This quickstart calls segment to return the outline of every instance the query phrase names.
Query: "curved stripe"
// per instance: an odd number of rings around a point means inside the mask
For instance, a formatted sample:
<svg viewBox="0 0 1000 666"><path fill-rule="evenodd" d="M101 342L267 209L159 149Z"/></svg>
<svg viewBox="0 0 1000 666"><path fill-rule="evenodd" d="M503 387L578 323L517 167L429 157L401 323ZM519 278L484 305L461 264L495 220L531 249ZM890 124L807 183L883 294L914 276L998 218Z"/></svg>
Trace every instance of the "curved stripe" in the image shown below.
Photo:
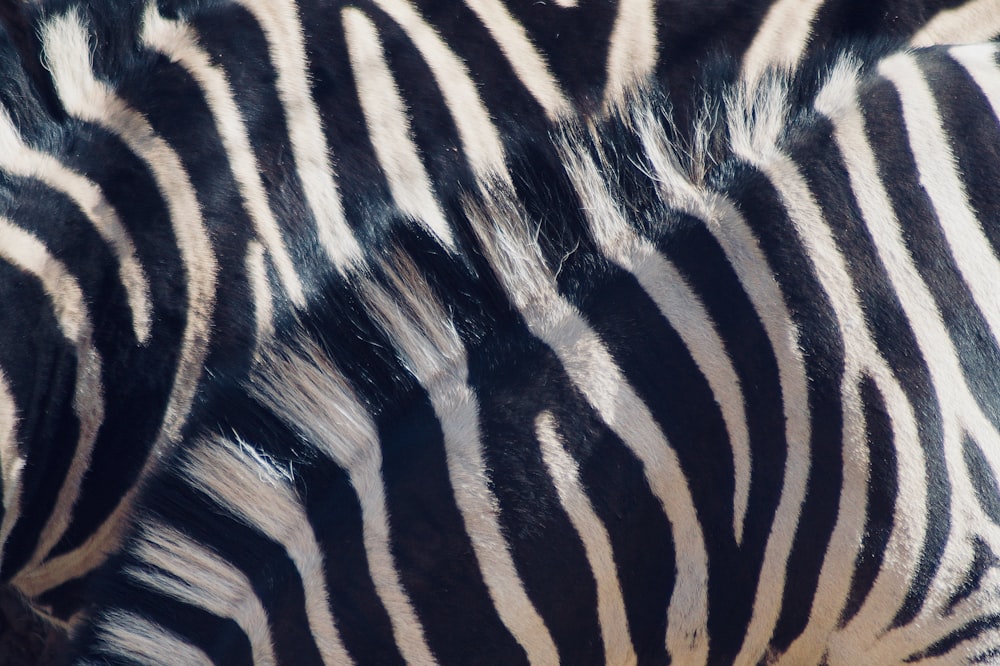
<svg viewBox="0 0 1000 666"><path fill-rule="evenodd" d="M98 640L95 650L97 654L123 658L150 666L175 666L182 664L193 666L216 666L206 653L185 641L165 628L131 612L121 611L113 611L102 615L97 632ZM103 664L104 660L95 660L82 663Z"/></svg>
<svg viewBox="0 0 1000 666"><path fill-rule="evenodd" d="M942 10L932 18L917 32L911 37L910 44L915 47L923 47L938 44L948 44L982 42L993 39L1000 35L1000 0L971 0L953 8Z"/></svg>
<svg viewBox="0 0 1000 666"><path fill-rule="evenodd" d="M384 172L395 203L402 212L422 224L450 250L456 249L451 229L437 201L433 187L414 142L407 110L387 64L376 27L362 11L351 6L341 10L346 41L355 83L368 130L378 161Z"/></svg>
<svg viewBox="0 0 1000 666"><path fill-rule="evenodd" d="M464 0L465 4L474 12L489 32L507 59L521 83L542 107L550 120L568 116L572 113L572 106L565 96L542 55L529 38L523 25L514 19L501 0Z"/></svg>
<svg viewBox="0 0 1000 666"><path fill-rule="evenodd" d="M481 442L478 399L469 383L466 351L445 310L437 302L431 289L415 271L398 266L397 285L408 298L406 303L413 319L403 314L399 304L374 283L364 286L366 301L381 315L382 323L411 371L427 392L443 431L449 479L484 581L501 620L525 651L531 664L554 664L559 662L558 652L546 625L529 598L518 573L498 519L499 508L485 463Z"/></svg>
<svg viewBox="0 0 1000 666"><path fill-rule="evenodd" d="M83 293L76 280L59 260L50 254L45 246L36 237L0 216L0 257L39 280L52 305L55 317L65 338L75 349L77 366L73 399L73 410L79 422L79 436L66 474L49 517L41 533L33 555L14 581L28 594L23 576L30 575L31 569L43 559L64 533L72 516L72 509L78 498L81 482L89 464L98 431L104 419L104 396L102 384L102 360L92 341L92 324Z"/></svg>
<svg viewBox="0 0 1000 666"><path fill-rule="evenodd" d="M159 14L155 3L150 3L145 11L142 38L145 44L180 64L198 83L208 105L229 160L229 164L254 227L254 231L271 256L278 276L291 301L297 306L303 306L305 302L303 287L287 248L280 228L271 211L257 161L250 144L247 129L235 100L224 70L213 65L209 54L199 46L196 34L189 26L181 22L166 19Z"/></svg>
<svg viewBox="0 0 1000 666"><path fill-rule="evenodd" d="M101 126L118 136L148 167L167 206L173 231L184 265L187 289L187 318L172 386L160 431L140 473L140 479L148 474L165 448L176 442L187 416L201 375L211 333L211 322L216 296L217 263L193 188L179 156L153 129L141 114L128 106L104 83L96 79L91 69L89 37L74 8L46 22L41 29L44 61L52 75L61 100L69 113L81 119ZM138 486L134 485L122 498L108 519L78 548L48 561L33 572L30 580L23 580L23 589L31 597L63 581L68 570L78 575L100 564L119 533Z"/></svg>
<svg viewBox="0 0 1000 666"><path fill-rule="evenodd" d="M428 24L408 0L372 0L378 7L396 22L420 52L440 89L455 125L461 141L464 155L477 175L482 176L503 171L505 154L498 132L482 100L466 66L448 46L438 33Z"/></svg>
<svg viewBox="0 0 1000 666"><path fill-rule="evenodd" d="M903 603L921 553L930 517L922 508L927 502L926 463L913 407L876 346L868 325L852 327L843 333L848 350L864 346L864 355L871 356L862 370L875 382L885 401L886 412L891 421L897 460L896 470L899 488L894 521L883 557L884 561L898 564L880 568L863 604L847 627L843 627L829 643L853 651L874 644ZM870 228L891 213L891 204L881 182L875 155L870 146L858 100L856 68L841 65L817 97L816 110L827 117L834 128L834 136L845 164L852 189L859 201L865 223ZM818 274L847 281L851 270L830 246L833 242L824 230L826 249L818 252L829 259L824 263L816 261ZM864 315L851 287L844 289L848 303L835 304L835 309L846 312L841 319L860 320ZM785 182L797 180L804 187L801 176L790 176L784 171L779 177ZM839 261L829 261L835 255Z"/></svg>
<svg viewBox="0 0 1000 666"><path fill-rule="evenodd" d="M0 474L2 474L2 498L4 513L0 526L0 571L2 567L4 547L10 532L20 515L22 474L25 461L24 455L20 452L17 439L18 410L8 382L1 368L0 371Z"/></svg>
<svg viewBox="0 0 1000 666"><path fill-rule="evenodd" d="M606 67L607 81L603 95L605 108L624 102L627 94L636 84L640 84L654 73L657 62L658 50L657 25L655 10L656 4L653 0L618 0L618 11L610 38Z"/></svg>
<svg viewBox="0 0 1000 666"><path fill-rule="evenodd" d="M602 253L624 270L632 274L655 303L663 316L680 336L687 350L707 382L716 401L720 407L732 451L734 472L733 531L737 545L741 542L750 493L751 454L742 386L715 325L701 301L671 261L656 250L653 244L640 237L626 219L623 212L604 185L606 180L588 154L578 148L563 144L560 148L566 169L577 191L593 237Z"/></svg>
<svg viewBox="0 0 1000 666"><path fill-rule="evenodd" d="M580 481L577 463L566 449L558 432L554 416L546 411L538 415L535 422L536 435L539 441L543 460L559 496L562 505L581 540L597 586L598 614L604 647L605 660L607 664L624 665L637 663L637 657L633 649L622 592L608 532L595 511L585 489Z"/></svg>
<svg viewBox="0 0 1000 666"><path fill-rule="evenodd" d="M155 521L143 524L130 550L137 558L161 571L144 567L130 566L123 569L124 574L146 587L190 605L199 607L219 617L232 619L243 631L250 643L255 666L273 666L276 662L268 615L251 582L242 571L176 529Z"/></svg>
<svg viewBox="0 0 1000 666"><path fill-rule="evenodd" d="M742 64L742 76L749 81L756 81L769 69L778 69L791 70L796 67L806 49L812 34L812 23L825 0L778 0L772 3L752 42L744 54Z"/></svg>
<svg viewBox="0 0 1000 666"><path fill-rule="evenodd" d="M899 93L905 125L921 183L929 196L952 255L962 277L992 331L995 342L1000 342L1000 300L997 296L997 287L1000 283L1000 263L972 208L931 89L912 55L900 55L888 58L879 65L879 73L893 83ZM992 45L972 49L968 48L954 51L971 62L979 51L979 61L996 57L996 48Z"/></svg>
<svg viewBox="0 0 1000 666"><path fill-rule="evenodd" d="M275 330L274 325L274 305L270 282L268 278L268 269L264 246L256 241L250 241L247 246L246 256L244 266L246 272L254 306L256 340L254 350L254 359L258 359L262 349L272 338Z"/></svg>
<svg viewBox="0 0 1000 666"><path fill-rule="evenodd" d="M497 276L533 334L554 351L570 379L602 420L625 444L642 464L649 487L658 499L671 526L676 553L677 575L667 613L666 648L673 661L702 665L708 658L707 609L708 564L703 532L697 517L688 483L675 451L657 425L647 406L635 392L599 337L576 310L558 292L555 277L547 268L528 230L534 226L513 197L502 191L483 192L485 203L481 206L468 202L467 212L480 243Z"/></svg>
<svg viewBox="0 0 1000 666"><path fill-rule="evenodd" d="M397 646L407 663L434 665L436 661L426 643L423 628L402 584L390 546L390 525L381 470L382 464L381 446L375 424L337 369L327 361L324 352L314 345L306 345L304 357L290 358L275 354L268 357L255 376L251 391L264 404L299 429L316 449L346 471L358 497L362 515L364 548L375 588L389 616Z"/></svg>
<svg viewBox="0 0 1000 666"><path fill-rule="evenodd" d="M684 174L678 159L666 143L663 131L652 117L644 114L637 118L637 130L665 201L683 211L705 221L705 226L720 245L759 317L777 361L785 422L785 437L788 449L780 497L766 546L750 622L736 663L757 663L763 658L780 614L783 591L786 586L787 563L798 527L811 469L811 427L806 373L799 341L800 334L790 315L781 290L753 232L737 208L720 193L698 189Z"/></svg>
<svg viewBox="0 0 1000 666"><path fill-rule="evenodd" d="M191 484L213 499L220 507L283 547L299 572L311 632L325 664L349 664L353 662L344 647L329 607L322 551L300 500L284 478L264 460L255 455L251 446L222 439L201 440L194 446L180 468Z"/></svg>
<svg viewBox="0 0 1000 666"><path fill-rule="evenodd" d="M24 143L6 111L0 109L0 169L19 176L36 179L68 197L77 206L110 249L117 261L119 278L126 292L133 322L133 331L139 344L146 344L149 339L151 324L151 311L149 282L139 261L128 231L122 224L115 210L105 198L99 186L84 176L66 167L53 156L34 149Z"/></svg>
<svg viewBox="0 0 1000 666"><path fill-rule="evenodd" d="M342 204L328 152L328 147L318 109L313 99L307 72L308 63L300 19L294 0L272 0L264 3L251 0L236 0L239 4L256 18L268 42L271 61L277 75L276 87L283 107L293 156L309 207L315 219L320 241L335 267L342 272L362 259L363 252L345 218Z"/></svg>

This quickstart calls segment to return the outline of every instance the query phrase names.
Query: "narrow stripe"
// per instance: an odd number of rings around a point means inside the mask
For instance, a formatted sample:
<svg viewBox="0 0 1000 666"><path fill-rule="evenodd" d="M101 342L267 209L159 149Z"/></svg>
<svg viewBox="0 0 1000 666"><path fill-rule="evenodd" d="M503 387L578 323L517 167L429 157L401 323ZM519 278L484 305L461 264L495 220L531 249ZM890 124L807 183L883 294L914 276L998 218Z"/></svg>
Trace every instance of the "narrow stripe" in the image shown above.
<svg viewBox="0 0 1000 666"><path fill-rule="evenodd" d="M256 234L271 256L276 271L283 287L296 306L303 306L305 302L303 287L287 248L280 228L272 213L260 174L261 170L249 142L248 133L224 70L213 65L207 52L201 48L193 30L184 23L163 18L158 12L155 3L150 3L145 13L142 37L145 44L179 63L197 82L211 111L241 195L251 219Z"/></svg>
<svg viewBox="0 0 1000 666"><path fill-rule="evenodd" d="M252 0L236 0L256 18L268 42L271 61L277 75L276 87L284 110L292 153L309 207L317 223L320 242L337 269L342 271L361 260L362 250L346 220L328 153L328 147L318 109L312 96L307 70L308 64L298 9L293 0L276 0L269 2L256 2Z"/></svg>
<svg viewBox="0 0 1000 666"><path fill-rule="evenodd" d="M758 28L752 42L744 54L742 64L742 76L749 81L756 81L769 69L793 70L799 63L812 35L812 24L824 0L779 0L772 3L762 23Z"/></svg>
<svg viewBox="0 0 1000 666"><path fill-rule="evenodd" d="M58 491L57 498L31 558L14 581L26 592L23 576L43 559L62 536L72 517L72 509L78 498L81 482L89 464L98 431L104 419L104 395L102 383L102 360L92 340L92 324L81 287L63 264L35 237L0 216L0 257L39 280L52 305L55 317L65 338L75 349L77 366L73 399L73 410L79 425L79 435L65 479Z"/></svg>
<svg viewBox="0 0 1000 666"><path fill-rule="evenodd" d="M910 44L915 47L924 47L939 44L952 44L982 42L988 41L1000 35L1000 0L970 0L957 7L942 10L928 21L921 29L912 36Z"/></svg>
<svg viewBox="0 0 1000 666"><path fill-rule="evenodd" d="M408 0L374 0L375 4L398 24L422 55L434 77L457 129L464 153L475 173L481 177L503 170L505 152L497 130L482 100L466 66L441 37L423 18Z"/></svg>
<svg viewBox="0 0 1000 666"><path fill-rule="evenodd" d="M130 550L136 557L161 571L131 566L124 569L124 574L146 587L164 594L187 604L199 607L217 616L234 620L247 636L251 645L255 666L273 666L276 662L267 612L246 575L214 553L173 528L161 523L148 521L143 523L140 533Z"/></svg>
<svg viewBox="0 0 1000 666"><path fill-rule="evenodd" d="M244 265L254 304L255 332L254 359L259 360L261 352L274 335L274 296L271 290L271 284L268 278L268 271L265 248L257 241L248 242Z"/></svg>
<svg viewBox="0 0 1000 666"><path fill-rule="evenodd" d="M720 193L697 189L684 174L678 159L666 142L664 132L649 116L641 116L637 125L643 148L653 167L663 200L683 211L708 222L704 224L722 248L761 321L777 361L786 426L785 439L788 449L780 498L765 551L750 622L736 663L758 663L763 657L780 615L783 594L786 584L786 569L801 515L811 469L810 443L812 439L806 371L799 342L800 334L790 315L781 290L754 234L738 209Z"/></svg>
<svg viewBox="0 0 1000 666"><path fill-rule="evenodd" d="M437 201L432 184L422 162L413 138L409 115L387 64L376 27L362 11L351 6L342 10L346 41L354 78L369 134L379 162L385 174L393 199L402 212L424 225L451 250L455 251L455 243L451 229Z"/></svg>
<svg viewBox="0 0 1000 666"><path fill-rule="evenodd" d="M53 156L31 148L23 142L8 114L0 108L0 169L16 175L39 180L49 187L67 196L77 206L110 249L117 261L119 278L127 294L136 340L145 345L149 339L151 323L150 287L149 282L139 261L128 231L122 224L115 210L105 198L97 184L62 164Z"/></svg>
<svg viewBox="0 0 1000 666"><path fill-rule="evenodd" d="M587 153L565 145L561 151L564 163L577 191L592 234L601 251L620 267L634 275L663 315L678 334L704 377L721 409L732 451L734 471L733 532L737 543L741 543L750 490L751 454L742 387L725 347L702 302L686 282L675 266L648 241L640 238L625 218L622 210L604 186L605 179Z"/></svg>
<svg viewBox="0 0 1000 666"><path fill-rule="evenodd" d="M302 503L280 473L255 454L248 445L220 439L201 441L191 450L182 466L183 473L192 485L210 497L221 507L248 525L282 546L295 565L301 578L310 628L325 664L353 664L343 645L328 604L328 594L323 565L323 554Z"/></svg>
<svg viewBox="0 0 1000 666"><path fill-rule="evenodd" d="M101 655L106 655L110 657L120 657L152 666L175 666L179 664L187 664L193 666L215 666L209 656L196 646L190 644L163 627L132 613L121 611L115 611L102 615L97 634L99 639L94 651ZM104 661L95 659L89 662L95 665Z"/></svg>
<svg viewBox="0 0 1000 666"><path fill-rule="evenodd" d="M2 564L4 548L7 539L20 514L22 474L25 460L19 449L17 438L18 430L17 406L5 375L0 368L0 474L2 474L2 487L4 515L0 525L0 564Z"/></svg>
<svg viewBox="0 0 1000 666"><path fill-rule="evenodd" d="M497 276L534 335L547 344L560 359L569 377L598 415L626 445L643 465L647 483L658 499L671 525L676 552L676 580L667 613L666 649L674 661L694 664L705 663L708 656L707 615L707 556L704 539L686 478L673 448L600 339L583 318L558 292L555 278L547 268L538 248L528 230L534 227L511 194L488 192L483 207L467 206L472 225Z"/></svg>
<svg viewBox="0 0 1000 666"><path fill-rule="evenodd" d="M498 518L499 508L484 461L480 429L478 399L469 383L466 351L446 311L437 302L430 288L414 269L398 265L397 286L406 297L411 319L401 312L400 305L379 287L371 283L365 288L366 299L381 317L382 324L404 357L407 366L427 392L443 431L449 476L466 531L470 538L482 576L501 620L525 651L531 664L553 664L559 661L558 651L543 620L529 598L515 566L508 544L501 531Z"/></svg>
<svg viewBox="0 0 1000 666"><path fill-rule="evenodd" d="M389 616L395 640L405 660L411 664L436 664L435 660L426 642L422 625L403 587L390 547L390 528L383 480L381 446L375 424L337 369L327 361L323 351L311 344L305 357L291 359L277 355L269 357L256 377L254 393L264 404L299 429L315 448L347 472L361 504L364 547L375 588Z"/></svg>
<svg viewBox="0 0 1000 666"><path fill-rule="evenodd" d="M502 51L522 84L543 108L551 121L571 114L572 108L548 66L543 56L531 41L524 28L510 13L501 0L464 0L481 21Z"/></svg>
<svg viewBox="0 0 1000 666"><path fill-rule="evenodd" d="M607 80L603 96L604 106L609 107L624 102L628 91L637 84L641 83L653 74L657 63L657 25L655 11L655 3L651 0L619 0L618 11L610 39L606 66Z"/></svg>
<svg viewBox="0 0 1000 666"><path fill-rule="evenodd" d="M45 22L41 31L44 59L53 76L60 97L68 112L84 120L100 125L115 134L147 164L167 205L177 244L184 261L187 290L187 319L164 421L138 478L146 476L164 449L176 441L191 405L207 352L216 295L217 263L191 182L178 155L152 128L142 115L128 106L106 85L95 78L91 68L89 37L75 9ZM117 537L136 491L137 484L125 494L104 524L80 547L51 560L35 570L32 583L24 582L25 592L31 596L42 592L49 586L63 581L67 570L78 575L102 563L107 548Z"/></svg>
<svg viewBox="0 0 1000 666"><path fill-rule="evenodd" d="M598 613L605 653L605 661L609 664L635 664L638 659L633 649L622 592L608 532L596 513L580 481L578 465L565 448L557 430L555 420L551 412L542 412L536 419L535 426L544 462L559 495L560 501L582 541L597 585Z"/></svg>
<svg viewBox="0 0 1000 666"><path fill-rule="evenodd" d="M992 331L994 339L1000 343L1000 302L996 290L1000 282L1000 264L971 206L937 108L932 91L911 54L889 57L880 64L879 73L894 84L900 96L905 124L922 184L929 195L957 266ZM996 49L988 46L982 55L996 57ZM976 53L965 48L964 53Z"/></svg>

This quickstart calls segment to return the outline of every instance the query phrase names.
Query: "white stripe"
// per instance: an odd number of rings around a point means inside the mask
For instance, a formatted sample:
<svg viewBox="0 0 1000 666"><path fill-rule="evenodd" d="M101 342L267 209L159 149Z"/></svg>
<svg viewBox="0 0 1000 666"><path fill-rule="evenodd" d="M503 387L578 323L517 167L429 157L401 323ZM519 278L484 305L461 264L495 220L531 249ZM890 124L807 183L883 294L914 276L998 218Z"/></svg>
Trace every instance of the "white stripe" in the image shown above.
<svg viewBox="0 0 1000 666"><path fill-rule="evenodd" d="M1000 300L997 296L997 288L1000 283L1000 263L969 202L967 193L932 93L921 71L912 56L898 56L883 60L878 72L895 84L900 96L905 124L922 186L929 196L960 273L993 333L994 340L1000 342ZM991 45L976 50L956 50L973 60L978 50L980 60L996 56L996 48Z"/></svg>
<svg viewBox="0 0 1000 666"><path fill-rule="evenodd" d="M283 547L299 573L304 594L309 626L324 663L328 665L353 663L343 645L329 607L322 551L300 500L281 474L258 456L246 445L221 439L200 441L191 451L182 466L183 472L194 486L208 495L221 507Z"/></svg>
<svg viewBox="0 0 1000 666"><path fill-rule="evenodd" d="M369 134L380 165L383 169L394 201L403 213L422 223L450 249L455 251L455 242L449 225L435 197L434 190L414 142L408 113L392 75L388 67L376 27L364 13L353 7L346 7L342 11L347 46L354 78Z"/></svg>
<svg viewBox="0 0 1000 666"><path fill-rule="evenodd" d="M313 99L307 72L307 58L299 15L294 0L272 0L268 2L259 2L252 0L236 0L256 18L268 42L272 64L277 74L276 86L284 111L293 156L308 204L318 226L319 240L337 269L342 271L361 260L362 250L345 219L342 205L328 153L328 148L319 112Z"/></svg>
<svg viewBox="0 0 1000 666"><path fill-rule="evenodd" d="M0 257L37 278L51 302L55 317L66 340L75 348L77 367L73 398L73 410L79 422L79 435L67 472L32 557L14 580L23 590L22 576L33 568L56 544L68 525L72 516L72 508L77 501L83 476L88 467L97 433L104 419L104 394L102 384L102 361L92 339L92 325L82 290L74 277L58 259L50 254L45 246L36 238L0 216Z"/></svg>
<svg viewBox="0 0 1000 666"><path fill-rule="evenodd" d="M910 44L915 47L921 47L942 44L968 43L988 41L1000 35L1000 0L970 0L957 7L942 10L927 22L910 40Z"/></svg>
<svg viewBox="0 0 1000 666"><path fill-rule="evenodd" d="M207 351L216 295L217 263L192 185L178 155L152 128L142 115L128 106L104 83L95 79L91 66L89 37L74 9L45 22L41 30L44 60L53 77L61 100L69 113L84 120L100 125L115 134L148 166L167 205L174 234L184 263L187 291L186 325L164 421L140 474L140 479L151 470L164 448L175 442L187 417ZM49 561L32 573L32 581L24 580L23 589L31 597L62 581L67 573L79 575L100 563L116 538L138 486L134 485L124 496L105 523L79 548Z"/></svg>
<svg viewBox="0 0 1000 666"><path fill-rule="evenodd" d="M469 202L468 213L486 255L512 301L521 313L533 334L544 342L556 353L569 377L604 422L629 448L642 464L647 481L671 525L676 552L677 575L667 614L666 648L673 661L694 664L705 663L708 655L707 623L707 557L702 529L697 517L687 480L673 448L657 425L648 408L632 388L599 337L576 310L558 293L555 278L547 268L528 229L536 228L520 208L513 196L505 192L492 191L484 194L486 204L481 207Z"/></svg>
<svg viewBox="0 0 1000 666"><path fill-rule="evenodd" d="M423 628L401 582L390 547L390 525L381 470L382 466L381 446L375 425L337 369L327 361L325 353L313 344L305 343L303 356L290 358L276 353L269 355L254 378L253 393L266 405L300 430L317 450L347 471L361 505L364 547L375 588L389 616L395 640L405 661L411 664L432 664L437 663L425 641Z"/></svg>
<svg viewBox="0 0 1000 666"><path fill-rule="evenodd" d="M0 474L2 474L2 497L4 514L0 527L0 565L3 560L3 549L12 528L20 515L22 474L25 460L19 449L17 438L17 428L18 424L17 407L8 382L1 368L0 370Z"/></svg>
<svg viewBox="0 0 1000 666"><path fill-rule="evenodd" d="M113 657L121 657L151 666L175 666L182 664L193 666L214 666L214 662L199 648L185 641L165 628L130 612L114 611L102 615L97 630L99 641L95 649L98 654ZM103 664L104 660L93 659L92 664Z"/></svg>
<svg viewBox="0 0 1000 666"><path fill-rule="evenodd" d="M625 606L609 536L605 527L596 513L579 478L578 466L560 438L553 415L549 412L543 412L536 417L535 426L543 459L564 508L581 540L597 585L598 612L606 663L620 665L635 664L638 659L633 649Z"/></svg>
<svg viewBox="0 0 1000 666"><path fill-rule="evenodd" d="M854 651L872 645L901 607L918 563L929 517L926 511L926 463L913 408L883 357L879 353L868 326L849 326L843 333L850 368L852 355L870 356L861 371L875 382L885 401L885 410L891 421L895 449L898 490L892 530L883 555L884 561L895 565L881 567L863 604L846 627L829 644ZM828 117L834 127L835 139L845 162L852 188L859 200L867 224L891 214L884 190L877 194L881 182L874 154L869 144L857 97L857 69L842 62L817 98L816 110ZM848 287L832 299L838 312L846 312L841 318L857 319L862 317L861 308L852 288ZM817 273L830 279L838 275L841 282L847 281L850 270L839 255L835 262L817 266ZM822 243L831 246L833 241L824 225L821 229ZM777 178L785 182L793 181L784 170ZM818 210L808 214L820 215Z"/></svg>
<svg viewBox="0 0 1000 666"><path fill-rule="evenodd" d="M628 91L654 74L657 61L658 48L657 27L655 11L656 4L651 0L619 0L618 11L610 39L606 68L607 78L603 98L604 105L608 107L624 102Z"/></svg>
<svg viewBox="0 0 1000 666"><path fill-rule="evenodd" d="M208 53L199 46L196 35L190 27L182 22L165 19L158 13L156 3L149 3L145 13L142 37L146 45L160 52L181 65L197 82L211 111L218 132L229 159L229 163L257 236L269 252L282 285L295 305L302 306L305 302L303 287L284 241L281 230L272 213L260 174L261 170L251 148L246 127L223 68L213 65Z"/></svg>
<svg viewBox="0 0 1000 666"><path fill-rule="evenodd" d="M203 609L219 617L232 619L243 631L250 643L255 666L271 666L276 663L268 615L251 582L242 571L190 538L173 528L158 522L144 522L130 550L135 556L160 571L145 567L129 566L124 569L124 574L145 586L186 603Z"/></svg>
<svg viewBox="0 0 1000 666"><path fill-rule="evenodd" d="M778 0L771 5L763 21L757 30L753 41L744 54L742 66L742 76L749 81L757 81L769 68L791 70L795 68L802 56L812 36L812 24L824 0Z"/></svg>
<svg viewBox="0 0 1000 666"><path fill-rule="evenodd" d="M681 338L688 352L707 381L714 397L720 407L732 450L734 471L733 532L737 543L741 543L750 490L751 457L742 386L714 324L701 301L671 261L657 251L655 247L636 233L604 184L605 179L590 156L582 149L564 145L561 151L566 169L581 199L582 209L587 218L591 232L601 251L622 268L633 274L667 320Z"/></svg>
<svg viewBox="0 0 1000 666"><path fill-rule="evenodd" d="M498 133L465 64L451 50L443 39L419 14L408 0L374 0L375 4L396 22L421 53L442 93L461 140L464 154L477 175L482 176L503 170L505 153Z"/></svg>
<svg viewBox="0 0 1000 666"><path fill-rule="evenodd" d="M245 262L245 269L254 304L254 314L256 322L256 340L254 350L255 360L259 357L263 346L267 344L274 334L274 306L265 253L265 248L258 241L249 241L247 247Z"/></svg>
<svg viewBox="0 0 1000 666"><path fill-rule="evenodd" d="M543 108L549 119L553 120L571 114L572 108L551 72L545 60L528 36L523 25L513 18L502 1L496 0L464 0L481 21L502 51L521 82Z"/></svg>
<svg viewBox="0 0 1000 666"><path fill-rule="evenodd" d="M530 664L558 664L558 652L546 626L524 589L498 521L500 508L492 489L482 450L477 397L469 385L467 358L463 345L449 318L417 271L400 263L396 267L397 286L408 298L406 303L412 319L403 314L400 305L374 284L365 285L366 300L377 312L409 369L427 391L443 432L448 470L457 505L460 511L485 583L501 620L526 652Z"/></svg>
<svg viewBox="0 0 1000 666"><path fill-rule="evenodd" d="M19 176L37 179L70 198L86 217L116 258L120 280L126 292L133 321L133 330L139 344L148 343L151 323L150 287L127 230L122 224L116 212L95 183L60 163L55 157L29 147L22 140L8 114L0 108L0 169Z"/></svg>
<svg viewBox="0 0 1000 666"><path fill-rule="evenodd" d="M720 193L697 189L683 173L679 160L665 140L665 133L648 114L639 117L637 126L644 150L655 170L654 182L660 184L660 194L670 205L706 221L705 226L719 243L759 317L777 361L785 422L785 438L788 449L780 498L766 547L751 618L737 663L756 663L763 658L780 613L783 593L786 583L786 567L796 533L811 469L811 429L807 379L799 343L799 332L789 313L781 290L755 236L738 209Z"/></svg>

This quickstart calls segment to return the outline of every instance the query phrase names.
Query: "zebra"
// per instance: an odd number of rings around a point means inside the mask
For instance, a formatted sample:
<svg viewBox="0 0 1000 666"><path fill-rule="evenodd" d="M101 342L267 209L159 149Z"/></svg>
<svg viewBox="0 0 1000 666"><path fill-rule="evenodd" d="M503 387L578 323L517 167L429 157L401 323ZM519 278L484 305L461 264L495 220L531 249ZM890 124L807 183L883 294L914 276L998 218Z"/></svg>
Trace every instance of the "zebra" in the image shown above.
<svg viewBox="0 0 1000 666"><path fill-rule="evenodd" d="M880 32L918 41L958 40L970 30L1000 32L988 3L911 3L887 22L881 15L847 20L845 3L722 3L714 14L695 9L681 22L673 3L630 0L615 5L579 7L569 0L524 8L483 0L457 4L382 0L365 5L278 1L120 3L107 0L83 3L59 1L2 6L5 30L0 39L0 315L5 333L0 349L0 473L2 499L0 580L19 591L53 622L67 623L79 613L87 577L114 552L145 478L179 441L210 377L245 374L288 309L305 306L329 267L345 272L366 263L398 221L364 226L384 207L421 220L447 248L458 242L439 192L451 182L485 178L506 161L509 140L567 116L599 114L618 103L635 82L651 76L662 79L680 109L689 74L707 52L720 49L735 51L751 74L771 65L790 67L833 36Z"/></svg>
<svg viewBox="0 0 1000 666"><path fill-rule="evenodd" d="M1000 658L1000 557L1000 230L995 185L1000 174L1000 43L913 49L859 43L754 82L734 75L721 87L712 68L697 122L678 128L667 94L653 86L636 93L607 119L569 122L549 138L524 136L503 170L454 188L445 198L454 246L397 208L377 258L347 274L332 272L305 310L282 321L246 381L216 376L183 444L145 487L132 531L91 590L93 610L78 636L74 663L421 663L934 664L991 663Z"/></svg>

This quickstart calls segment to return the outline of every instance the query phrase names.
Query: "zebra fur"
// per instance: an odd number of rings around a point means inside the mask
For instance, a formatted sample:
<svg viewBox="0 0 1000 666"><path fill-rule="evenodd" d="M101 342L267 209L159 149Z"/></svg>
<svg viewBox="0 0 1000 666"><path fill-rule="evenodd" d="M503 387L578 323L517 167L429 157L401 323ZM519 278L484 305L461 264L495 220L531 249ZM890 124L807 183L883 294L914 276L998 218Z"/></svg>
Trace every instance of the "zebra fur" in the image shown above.
<svg viewBox="0 0 1000 666"><path fill-rule="evenodd" d="M992 194L998 170L998 46L985 44L912 51L857 47L756 84L710 85L701 120L691 128L675 127L667 97L653 88L637 95L611 120L562 130L513 147L507 169L453 190L442 207L455 234L456 252L419 220L401 214L370 264L330 276L300 317L285 320L247 382L215 376L188 440L145 488L133 532L93 593L95 612L79 637L77 663L429 663L553 663L810 664L987 663L1000 655L1000 490L997 483L1000 445L1000 303L988 288L1000 266L1000 237Z"/></svg>

